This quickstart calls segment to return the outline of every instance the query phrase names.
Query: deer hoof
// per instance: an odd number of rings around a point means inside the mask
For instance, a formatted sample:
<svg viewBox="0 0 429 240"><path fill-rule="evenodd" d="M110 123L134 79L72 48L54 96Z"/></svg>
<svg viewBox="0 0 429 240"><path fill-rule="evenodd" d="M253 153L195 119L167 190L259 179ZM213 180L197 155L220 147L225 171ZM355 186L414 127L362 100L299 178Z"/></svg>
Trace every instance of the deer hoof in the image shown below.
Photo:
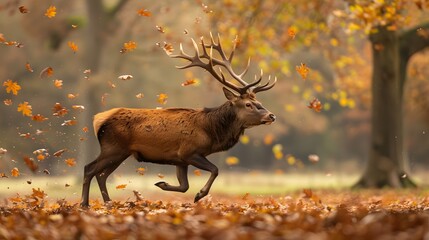
<svg viewBox="0 0 429 240"><path fill-rule="evenodd" d="M197 202L205 196L206 194L201 193L203 192L198 192L195 197L194 202L195 204Z"/></svg>
<svg viewBox="0 0 429 240"><path fill-rule="evenodd" d="M156 186L164 190L167 186L167 183L165 182L157 182L159 183L155 183L155 187Z"/></svg>

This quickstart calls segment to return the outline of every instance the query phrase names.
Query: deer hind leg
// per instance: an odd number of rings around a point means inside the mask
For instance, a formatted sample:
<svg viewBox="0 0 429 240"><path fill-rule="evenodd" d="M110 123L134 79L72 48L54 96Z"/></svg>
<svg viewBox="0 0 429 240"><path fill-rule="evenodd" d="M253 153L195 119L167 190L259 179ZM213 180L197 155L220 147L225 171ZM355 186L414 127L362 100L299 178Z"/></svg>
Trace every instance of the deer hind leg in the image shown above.
<svg viewBox="0 0 429 240"><path fill-rule="evenodd" d="M188 166L186 165L179 165L181 166L176 166L176 172L179 183L179 186L173 186L165 182L159 182L155 184L157 186L163 190L168 191L186 192L187 191L189 187L188 178L187 173L188 175Z"/></svg>
<svg viewBox="0 0 429 240"><path fill-rule="evenodd" d="M97 159L88 164L84 167L84 177L83 181L82 198L81 207L88 207L89 205L89 196L90 184L93 177L95 176L96 172L95 173L96 168L95 167L100 157L97 158Z"/></svg>
<svg viewBox="0 0 429 240"><path fill-rule="evenodd" d="M218 175L218 168L206 158L202 156L196 155L187 160L187 164L188 163L200 169L207 171L209 171L211 174L207 182L203 188L197 193L195 197L194 202L197 202L208 194L212 185L214 181Z"/></svg>

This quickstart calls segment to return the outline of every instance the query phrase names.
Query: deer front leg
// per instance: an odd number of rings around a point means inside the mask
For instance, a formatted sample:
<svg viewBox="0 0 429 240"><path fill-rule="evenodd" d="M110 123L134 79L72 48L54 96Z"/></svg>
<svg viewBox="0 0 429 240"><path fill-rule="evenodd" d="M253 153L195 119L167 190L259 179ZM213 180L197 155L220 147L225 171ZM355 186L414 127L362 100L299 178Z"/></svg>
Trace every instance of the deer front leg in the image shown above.
<svg viewBox="0 0 429 240"><path fill-rule="evenodd" d="M179 186L173 186L165 182L159 182L155 184L157 186L163 190L168 191L186 192L188 190L189 186L187 172L188 174L188 165L182 165L180 166L176 166L176 170L177 176L179 182Z"/></svg>
<svg viewBox="0 0 429 240"><path fill-rule="evenodd" d="M211 173L210 177L205 185L196 195L194 201L195 202L199 201L202 198L206 196L209 192L212 185L214 181L218 175L218 168L213 164L206 158L203 156L197 155L195 155L186 161L197 168L207 171Z"/></svg>

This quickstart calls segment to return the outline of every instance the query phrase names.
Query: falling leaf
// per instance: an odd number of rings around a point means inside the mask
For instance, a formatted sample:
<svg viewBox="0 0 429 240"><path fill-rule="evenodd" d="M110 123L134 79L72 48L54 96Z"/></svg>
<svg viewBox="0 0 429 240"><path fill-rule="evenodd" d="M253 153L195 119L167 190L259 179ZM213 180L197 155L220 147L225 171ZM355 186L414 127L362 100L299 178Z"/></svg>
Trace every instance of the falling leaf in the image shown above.
<svg viewBox="0 0 429 240"><path fill-rule="evenodd" d="M163 49L165 51L167 55L171 55L173 53L174 49L172 45L172 44L164 42Z"/></svg>
<svg viewBox="0 0 429 240"><path fill-rule="evenodd" d="M33 121L40 122L48 120L49 119L39 114L36 115L33 115L32 118Z"/></svg>
<svg viewBox="0 0 429 240"><path fill-rule="evenodd" d="M75 94L69 93L68 95L67 93L67 98L70 99L74 99L78 97L79 95L80 94Z"/></svg>
<svg viewBox="0 0 429 240"><path fill-rule="evenodd" d="M69 158L63 161L70 167L72 167L76 165L76 162L74 158Z"/></svg>
<svg viewBox="0 0 429 240"><path fill-rule="evenodd" d="M271 145L273 143L274 139L274 135L270 133L268 135L267 133L264 137L263 141L265 145Z"/></svg>
<svg viewBox="0 0 429 240"><path fill-rule="evenodd" d="M28 9L24 6L20 6L19 9L19 10L22 14L29 13Z"/></svg>
<svg viewBox="0 0 429 240"><path fill-rule="evenodd" d="M163 27L156 25L156 28L159 32L164 33L165 33L165 31Z"/></svg>
<svg viewBox="0 0 429 240"><path fill-rule="evenodd" d="M45 174L50 175L50 173L48 169L44 169L43 171Z"/></svg>
<svg viewBox="0 0 429 240"><path fill-rule="evenodd" d="M72 105L72 108L76 110L83 110L86 108L82 105Z"/></svg>
<svg viewBox="0 0 429 240"><path fill-rule="evenodd" d="M14 167L11 171L11 175L14 177L18 177L20 174L19 169L15 167L15 169Z"/></svg>
<svg viewBox="0 0 429 240"><path fill-rule="evenodd" d="M136 93L136 98L141 99L145 96L144 95L143 93L138 93L137 95Z"/></svg>
<svg viewBox="0 0 429 240"><path fill-rule="evenodd" d="M55 81L54 79L54 86L59 89L62 89L63 84L63 80L56 79Z"/></svg>
<svg viewBox="0 0 429 240"><path fill-rule="evenodd" d="M0 148L0 154L6 154L7 152L7 150L3 148Z"/></svg>
<svg viewBox="0 0 429 240"><path fill-rule="evenodd" d="M86 133L89 132L89 128L88 127L84 127L83 126L82 131Z"/></svg>
<svg viewBox="0 0 429 240"><path fill-rule="evenodd" d="M309 104L307 107L311 109L312 109L317 112L321 112L322 108L322 105L320 101L316 98L314 98Z"/></svg>
<svg viewBox="0 0 429 240"><path fill-rule="evenodd" d="M238 158L233 156L228 156L230 157L227 157L225 161L227 165L231 166L233 165L237 165L239 163L239 159Z"/></svg>
<svg viewBox="0 0 429 240"><path fill-rule="evenodd" d="M159 173L158 172L157 176L162 179L165 177L163 174Z"/></svg>
<svg viewBox="0 0 429 240"><path fill-rule="evenodd" d="M5 173L1 172L3 173L0 173L0 178L8 178L8 177Z"/></svg>
<svg viewBox="0 0 429 240"><path fill-rule="evenodd" d="M65 187L70 187L71 185L67 183L65 183Z"/></svg>
<svg viewBox="0 0 429 240"><path fill-rule="evenodd" d="M313 194L313 193L311 189L303 189L304 197L305 198L312 198Z"/></svg>
<svg viewBox="0 0 429 240"><path fill-rule="evenodd" d="M78 46L72 41L68 41L68 43L67 43L69 48L74 52L72 53L76 53L78 50Z"/></svg>
<svg viewBox="0 0 429 240"><path fill-rule="evenodd" d="M117 185L116 188L117 189L125 189L127 185L128 184L119 184L121 185Z"/></svg>
<svg viewBox="0 0 429 240"><path fill-rule="evenodd" d="M42 199L46 197L47 195L44 191L39 188L35 189L34 187L32 190L32 194L31 196L35 198L39 198Z"/></svg>
<svg viewBox="0 0 429 240"><path fill-rule="evenodd" d="M140 174L140 175L144 175L146 170L144 167L141 167L137 169L136 172Z"/></svg>
<svg viewBox="0 0 429 240"><path fill-rule="evenodd" d="M0 33L0 42L2 43L6 41L5 36L4 38L4 34Z"/></svg>
<svg viewBox="0 0 429 240"><path fill-rule="evenodd" d="M68 149L63 149L59 150L52 154L54 155L52 156L59 157Z"/></svg>
<svg viewBox="0 0 429 240"><path fill-rule="evenodd" d="M56 16L56 7L51 5L46 11L44 15L49 18L52 18Z"/></svg>
<svg viewBox="0 0 429 240"><path fill-rule="evenodd" d="M283 146L280 144L276 144L272 147L272 151L275 157L275 159L279 160L283 158Z"/></svg>
<svg viewBox="0 0 429 240"><path fill-rule="evenodd" d="M53 116L56 116L61 117L67 114L68 112L68 110L59 103L57 103L53 106L55 107L51 110L53 111Z"/></svg>
<svg viewBox="0 0 429 240"><path fill-rule="evenodd" d="M250 193L247 192L243 195L242 200L247 200L250 194Z"/></svg>
<svg viewBox="0 0 429 240"><path fill-rule="evenodd" d="M34 151L33 152L34 155L43 154L47 153L47 149L41 148L42 149L38 149Z"/></svg>
<svg viewBox="0 0 429 240"><path fill-rule="evenodd" d="M41 71L40 76L41 79L44 79L53 75L54 71L52 67L47 67Z"/></svg>
<svg viewBox="0 0 429 240"><path fill-rule="evenodd" d="M196 79L189 79L187 80L180 85L182 86L187 86L195 84L198 82Z"/></svg>
<svg viewBox="0 0 429 240"><path fill-rule="evenodd" d="M25 116L32 116L32 109L31 104L30 106L28 102L24 102L19 104L18 105L17 111L19 112L23 112L21 113Z"/></svg>
<svg viewBox="0 0 429 240"><path fill-rule="evenodd" d="M206 5L203 3L201 4L203 11L203 12L208 14L214 12L208 8L208 5Z"/></svg>
<svg viewBox="0 0 429 240"><path fill-rule="evenodd" d="M9 79L10 80L5 81L3 84L4 87L6 87L6 92L8 93L12 92L13 95L17 95L20 90L21 90L21 86L16 82L13 82L13 81Z"/></svg>
<svg viewBox="0 0 429 240"><path fill-rule="evenodd" d="M27 184L31 185L32 183L32 181L31 180L27 180Z"/></svg>
<svg viewBox="0 0 429 240"><path fill-rule="evenodd" d="M302 79L306 79L308 74L310 70L306 65L305 63L301 63L301 65L300 66L296 66L296 71L301 75Z"/></svg>
<svg viewBox="0 0 429 240"><path fill-rule="evenodd" d="M138 10L137 9L137 14L140 16L148 17L152 16L152 14L149 10L142 8Z"/></svg>
<svg viewBox="0 0 429 240"><path fill-rule="evenodd" d="M318 155L314 154L310 154L308 157L308 160L313 163L315 163L319 162L320 159Z"/></svg>
<svg viewBox="0 0 429 240"><path fill-rule="evenodd" d="M201 172L199 169L195 169L194 171L194 175L197 176L201 176L202 173Z"/></svg>
<svg viewBox="0 0 429 240"><path fill-rule="evenodd" d="M157 94L158 99L157 101L161 104L166 104L167 102L168 97L167 94L162 93L158 95Z"/></svg>
<svg viewBox="0 0 429 240"><path fill-rule="evenodd" d="M240 138L240 142L245 145L249 143L250 139L248 135L242 135Z"/></svg>
<svg viewBox="0 0 429 240"><path fill-rule="evenodd" d="M296 27L292 26L288 28L287 31L289 37L293 39L295 38L297 31Z"/></svg>
<svg viewBox="0 0 429 240"><path fill-rule="evenodd" d="M125 43L124 42L123 47L120 52L123 53L134 51L137 47L137 46L136 42L132 41L129 41Z"/></svg>
<svg viewBox="0 0 429 240"><path fill-rule="evenodd" d="M109 94L108 93L104 93L101 97L101 102L103 106L106 104L106 99Z"/></svg>
<svg viewBox="0 0 429 240"><path fill-rule="evenodd" d="M113 89L113 88L117 88L115 87L117 86L110 81L108 81L108 85Z"/></svg>
<svg viewBox="0 0 429 240"><path fill-rule="evenodd" d="M33 73L31 72L35 72L34 71L31 66L29 62L28 61L25 65L25 67L27 71Z"/></svg>
<svg viewBox="0 0 429 240"><path fill-rule="evenodd" d="M121 80L129 80L133 79L133 76L131 75L121 75L117 78Z"/></svg>
<svg viewBox="0 0 429 240"><path fill-rule="evenodd" d="M184 34L188 34L190 32L186 29L184 29Z"/></svg>
<svg viewBox="0 0 429 240"><path fill-rule="evenodd" d="M77 25L73 24L70 26L74 29L78 27Z"/></svg>
<svg viewBox="0 0 429 240"><path fill-rule="evenodd" d="M72 126L77 124L77 120L66 120L60 125L63 126Z"/></svg>
<svg viewBox="0 0 429 240"><path fill-rule="evenodd" d="M143 201L143 197L142 197L141 193L135 190L133 190L134 196L136 197L136 201Z"/></svg>
<svg viewBox="0 0 429 240"><path fill-rule="evenodd" d="M36 157L38 161L42 161L45 160L45 155L41 154L38 154L40 155L36 155L38 156Z"/></svg>
<svg viewBox="0 0 429 240"><path fill-rule="evenodd" d="M13 104L13 101L10 99L6 99L3 101L6 106L9 106Z"/></svg>

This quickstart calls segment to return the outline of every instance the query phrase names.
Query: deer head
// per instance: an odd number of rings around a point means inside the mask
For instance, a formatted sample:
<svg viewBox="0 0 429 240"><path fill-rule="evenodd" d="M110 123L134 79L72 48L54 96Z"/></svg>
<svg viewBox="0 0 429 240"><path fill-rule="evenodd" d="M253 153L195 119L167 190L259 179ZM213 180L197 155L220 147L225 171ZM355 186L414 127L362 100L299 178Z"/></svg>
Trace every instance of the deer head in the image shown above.
<svg viewBox="0 0 429 240"><path fill-rule="evenodd" d="M271 89L277 81L276 77L271 84L269 78L265 84L261 84L263 73L262 69L258 79L255 75L255 80L250 83L246 82L243 78L250 66L250 58L245 69L241 74L236 74L232 68L232 61L237 41L234 41L233 49L228 58L221 45L219 36L218 34L217 44L210 32L211 44L206 44L201 36L200 43L203 52L201 54L197 43L191 38L195 51L194 56L189 55L184 52L182 44L180 44L180 54L170 56L170 57L188 60L190 63L184 66L179 66L176 68L183 69L194 67L199 67L204 69L210 73L213 77L223 85L223 89L225 96L233 107L239 120L243 123L243 127L247 128L258 125L265 124L270 124L276 120L275 115L263 107L261 103L256 98L256 93ZM228 81L222 71L224 68L231 77L243 86L239 86L230 81ZM213 57L213 51L216 51L221 59ZM214 70L218 65L218 71Z"/></svg>

